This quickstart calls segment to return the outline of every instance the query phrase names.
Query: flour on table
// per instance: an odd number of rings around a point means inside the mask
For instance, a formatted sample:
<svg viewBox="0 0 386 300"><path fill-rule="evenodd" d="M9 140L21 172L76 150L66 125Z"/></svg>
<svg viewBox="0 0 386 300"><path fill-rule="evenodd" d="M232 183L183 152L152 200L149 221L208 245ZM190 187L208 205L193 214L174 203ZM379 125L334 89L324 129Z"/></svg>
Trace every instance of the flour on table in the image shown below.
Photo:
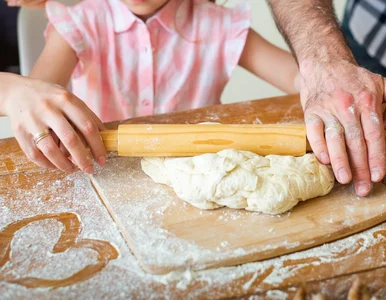
<svg viewBox="0 0 386 300"><path fill-rule="evenodd" d="M142 170L156 182L171 186L179 198L201 209L213 209L225 206L232 208L249 210L272 214L279 214L289 210L299 202L329 193L334 186L334 178L331 170L326 166L320 163L313 154L307 154L301 157L270 155L263 157L251 152L227 149L214 154L205 154L193 157L183 158L144 158L141 162Z"/></svg>

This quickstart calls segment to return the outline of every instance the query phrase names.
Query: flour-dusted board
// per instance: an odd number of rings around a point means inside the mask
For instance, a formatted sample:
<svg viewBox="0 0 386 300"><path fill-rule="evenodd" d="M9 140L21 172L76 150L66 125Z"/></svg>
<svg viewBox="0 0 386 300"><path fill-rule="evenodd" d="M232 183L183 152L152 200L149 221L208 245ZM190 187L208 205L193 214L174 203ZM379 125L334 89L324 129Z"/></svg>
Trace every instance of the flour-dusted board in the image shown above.
<svg viewBox="0 0 386 300"><path fill-rule="evenodd" d="M352 186L337 185L329 195L304 202L296 206L291 212L278 216L265 215L243 210L221 209L205 211L195 208L179 199L170 187L155 183L141 171L139 158L111 157L105 168L97 171L92 181L103 201L144 270L154 274L164 274L174 270L201 269L234 265L261 260L305 249L344 237L378 224L386 219L386 187L382 184L376 184L370 197L360 198L355 195Z"/></svg>

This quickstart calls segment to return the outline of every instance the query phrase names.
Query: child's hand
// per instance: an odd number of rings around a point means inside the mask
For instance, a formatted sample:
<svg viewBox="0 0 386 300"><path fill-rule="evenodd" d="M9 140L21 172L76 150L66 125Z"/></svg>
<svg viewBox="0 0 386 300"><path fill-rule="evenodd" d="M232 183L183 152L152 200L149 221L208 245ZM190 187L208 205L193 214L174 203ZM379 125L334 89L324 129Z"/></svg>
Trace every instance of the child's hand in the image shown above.
<svg viewBox="0 0 386 300"><path fill-rule="evenodd" d="M44 8L47 0L6 0L7 4L11 7L18 6L22 6L30 8Z"/></svg>
<svg viewBox="0 0 386 300"><path fill-rule="evenodd" d="M74 165L59 147L59 141L71 156L72 161L84 172L89 174L93 172L93 163L82 140L87 144L98 164L103 166L106 161L106 152L99 131L105 129L103 124L93 112L78 98L60 86L43 82L39 80L30 79L10 74L6 74L7 91L3 100L3 107L0 111L9 116L15 136L28 158L40 166L50 168L57 168L63 171L72 172L76 170ZM40 132L43 138L38 140Z"/></svg>

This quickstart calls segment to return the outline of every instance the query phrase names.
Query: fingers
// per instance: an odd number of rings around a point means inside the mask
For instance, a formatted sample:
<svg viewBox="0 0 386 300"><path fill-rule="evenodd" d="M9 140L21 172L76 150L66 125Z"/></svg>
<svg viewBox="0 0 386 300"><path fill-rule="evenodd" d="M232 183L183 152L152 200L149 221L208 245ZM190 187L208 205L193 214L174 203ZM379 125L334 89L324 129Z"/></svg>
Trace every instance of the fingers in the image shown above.
<svg viewBox="0 0 386 300"><path fill-rule="evenodd" d="M346 142L346 148L349 159L356 193L360 196L365 196L370 193L372 186L369 167L368 145L366 143L361 121L361 114L363 111L363 101L359 102L357 97L354 98L351 94L344 92L340 92L335 94L334 100L337 104L335 111L337 117L344 128L344 135Z"/></svg>
<svg viewBox="0 0 386 300"><path fill-rule="evenodd" d="M364 136L365 141L367 146L368 160L372 182L378 182L382 180L385 175L385 140L383 126L384 128L381 112L380 106L374 111L370 111L366 110L362 113L361 118Z"/></svg>
<svg viewBox="0 0 386 300"><path fill-rule="evenodd" d="M369 167L368 160L368 156L366 144L364 138L362 129L360 124L355 124L350 126L345 127L345 133L347 148L348 153L352 169L354 185L357 195L361 196L365 196L369 194L372 188Z"/></svg>
<svg viewBox="0 0 386 300"><path fill-rule="evenodd" d="M54 169L56 168L36 147L33 143L32 138L32 136L23 129L20 127L15 130L14 129L15 137L19 144L19 145L28 158L30 160L40 167Z"/></svg>
<svg viewBox="0 0 386 300"><path fill-rule="evenodd" d="M30 125L28 127L31 133L30 138L31 142L41 153L43 155L57 168L65 172L72 173L77 169L75 167L60 150L51 133L39 141L35 143L32 137L48 128L45 124L38 122L34 122L28 119L26 123Z"/></svg>
<svg viewBox="0 0 386 300"><path fill-rule="evenodd" d="M386 157L383 122L381 115L381 103L386 101L386 86L385 79L358 66L354 63L337 61L320 67L316 73L312 66L308 70L302 71L309 76L302 76L304 83L301 87L301 102L306 116L311 113L317 116L313 118L313 122L307 124L307 132L310 143L321 162L326 161L321 156L326 144L329 154L329 158L337 180L342 183L347 183L353 178L356 193L360 196L365 196L370 192L373 182L381 181L385 174ZM322 140L320 118L324 122L325 128L325 144Z"/></svg>
<svg viewBox="0 0 386 300"><path fill-rule="evenodd" d="M338 182L342 184L346 184L350 182L352 178L352 174L350 168L349 160L347 154L345 142L344 132L343 128L335 117L331 116L325 119L325 136L330 157L332 167L336 178Z"/></svg>
<svg viewBox="0 0 386 300"><path fill-rule="evenodd" d="M92 154L96 161L100 166L104 166L106 162L106 150L104 144L100 135L99 130L105 128L103 124L89 109L84 106L67 105L62 108L67 116L71 116L71 121L84 138L91 150ZM72 154L70 149L65 145L68 150ZM77 158L73 157L75 160Z"/></svg>
<svg viewBox="0 0 386 300"><path fill-rule="evenodd" d="M309 141L314 153L321 163L325 164L330 164L330 158L328 152L327 146L324 135L324 124L321 118L315 114L311 113L305 115L305 120L307 131L307 137Z"/></svg>
<svg viewBox="0 0 386 300"><path fill-rule="evenodd" d="M100 165L104 165L106 161L106 151L102 140L99 131L104 129L104 125L95 114L91 112L81 100L77 98L60 86L36 80L30 80L30 84L23 85L23 89L17 90L12 97L12 104L9 108L8 113L22 148L32 160L40 165L47 167L56 167L64 171L68 171L72 172L75 168L68 158L70 156L80 169L86 173L93 173L93 162L88 150L83 142L85 140ZM51 134L38 142L36 147L33 136L47 129L51 129ZM25 94L27 97L28 101L22 100Z"/></svg>
<svg viewBox="0 0 386 300"><path fill-rule="evenodd" d="M92 118L98 127L99 130L107 130L107 127L105 125L97 116L92 110L87 107L87 106L82 100L78 99L79 101L79 102L83 108L83 110L87 112ZM77 97L73 95L73 97L74 97L76 98Z"/></svg>
<svg viewBox="0 0 386 300"><path fill-rule="evenodd" d="M47 116L47 120L50 125L51 123L51 128L55 133L68 151L76 164L83 172L88 174L92 174L94 169L92 161L88 154L87 150L83 144L80 138L68 121L60 114L52 114ZM58 151L62 157L65 157L62 151L55 145ZM65 159L70 162L67 158Z"/></svg>
<svg viewBox="0 0 386 300"><path fill-rule="evenodd" d="M76 171L76 167L70 162L60 150L53 139L50 135L39 141L39 142L36 146L46 158L50 160L56 167L57 168L63 171L68 173L72 173Z"/></svg>
<svg viewBox="0 0 386 300"><path fill-rule="evenodd" d="M321 162L325 164L331 163L331 164L336 180L342 184L346 184L350 182L352 178L349 161L346 149L344 132L343 128L337 119L330 113L320 108L312 112L306 112L305 116L305 120L307 128L307 136L314 153Z"/></svg>
<svg viewBox="0 0 386 300"><path fill-rule="evenodd" d="M349 151L350 161L352 166L353 176L356 193L360 196L365 196L370 193L372 186L372 182L378 182L382 180L385 174L385 142L383 130L383 121L381 115L381 98L368 91L362 91L356 95L355 119L354 122L350 122L345 126L346 132L346 143Z"/></svg>

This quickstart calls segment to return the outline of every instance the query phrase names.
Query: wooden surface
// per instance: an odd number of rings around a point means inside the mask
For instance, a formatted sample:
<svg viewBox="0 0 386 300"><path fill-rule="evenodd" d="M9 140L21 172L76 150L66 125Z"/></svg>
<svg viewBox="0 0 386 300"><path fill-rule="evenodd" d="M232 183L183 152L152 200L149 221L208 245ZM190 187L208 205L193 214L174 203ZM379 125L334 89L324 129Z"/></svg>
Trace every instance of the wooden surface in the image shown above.
<svg viewBox="0 0 386 300"><path fill-rule="evenodd" d="M352 187L339 185L335 187L330 194L298 204L291 212L278 216L274 216L224 208L204 211L185 203L177 197L170 187L155 183L141 171L140 158L116 157L110 161L109 165L95 174L92 181L107 208L145 271L155 274L165 274L173 271L190 269L194 270L235 265L270 258L320 245L366 229L386 220L386 205L385 201L386 187L382 184L376 185L372 195L366 198L357 197Z"/></svg>
<svg viewBox="0 0 386 300"><path fill-rule="evenodd" d="M386 264L386 223L346 238L311 249L259 262L230 267L162 276L148 275L141 268L127 245L120 229L111 217L105 205L91 184L88 176L80 174L65 175L57 171L44 171L28 162L13 139L0 140L0 237L2 245L9 240L10 228L26 224L13 234L9 256L1 254L0 283L0 294L2 299L37 298L41 299L64 298L105 298L126 299L130 296L137 299L163 298L174 299L210 299L229 298L262 299L292 299L303 285L303 297L308 299L317 294L322 294L328 299L346 299L348 294L358 296L365 292L385 300ZM203 121L238 123L271 123L273 119L279 122L298 123L303 116L296 96L202 109L193 113L185 112L162 116L147 117L129 121L144 123L195 123ZM14 281L42 277L48 280L61 280L69 284L59 287L29 288ZM87 243L85 249L76 248L61 252L54 249L63 249L63 236L72 237L75 244L91 240L96 242ZM75 282L67 279L90 266L94 266L104 261L99 270L75 278ZM74 226L67 227L61 222L69 216L75 221ZM31 218L42 219L27 224ZM111 254L102 257L98 251ZM142 220L147 221L148 215L144 214ZM109 158L110 165L117 158ZM257 234L265 228L256 228ZM117 122L109 126L116 129ZM106 245L102 249L96 245ZM70 235L64 234L69 229ZM359 283L352 284L359 278ZM116 258L114 248L118 254Z"/></svg>

